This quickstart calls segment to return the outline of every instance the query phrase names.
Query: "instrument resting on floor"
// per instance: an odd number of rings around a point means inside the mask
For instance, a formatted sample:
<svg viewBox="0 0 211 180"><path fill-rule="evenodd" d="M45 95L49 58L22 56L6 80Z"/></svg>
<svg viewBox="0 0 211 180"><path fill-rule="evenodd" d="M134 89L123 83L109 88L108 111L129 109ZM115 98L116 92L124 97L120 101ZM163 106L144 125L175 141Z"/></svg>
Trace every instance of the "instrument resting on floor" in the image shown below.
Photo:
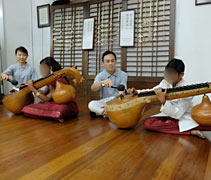
<svg viewBox="0 0 211 180"><path fill-rule="evenodd" d="M13 94L9 95L2 100L3 104L6 108L6 109L15 114L17 114L21 113L22 108L25 106L34 102L34 99L31 91L26 85L22 87L21 90ZM65 68L55 72L51 74L45 78L37 79L39 80L34 81L34 86L37 90L38 89L52 82L57 79L67 76L72 75L70 76L74 78L73 81L74 85L76 86L80 84L84 80L80 73L76 68L77 67L73 67L69 68ZM57 100L59 99L58 93L56 97L55 96L55 101L60 101L60 103L62 103L61 100ZM61 93L61 95L65 95L63 94ZM73 91L69 92L72 93L72 92ZM62 96L61 99L63 99Z"/></svg>
<svg viewBox="0 0 211 180"><path fill-rule="evenodd" d="M193 107L191 111L191 115L192 117L198 124L203 125L210 126L211 124L211 103L209 97L206 95L204 95L202 99L202 102L199 104Z"/></svg>
<svg viewBox="0 0 211 180"><path fill-rule="evenodd" d="M106 103L106 110L109 120L114 124L120 128L130 128L136 125L138 122L141 116L146 105L153 102L159 102L159 101L154 91L153 90L151 91L146 91L142 92L137 95L133 96L134 95L126 95L122 98L118 97L118 96L112 100ZM211 93L211 83L204 83L200 84L197 84L172 88L168 89L166 99L169 100L188 97L202 94Z"/></svg>

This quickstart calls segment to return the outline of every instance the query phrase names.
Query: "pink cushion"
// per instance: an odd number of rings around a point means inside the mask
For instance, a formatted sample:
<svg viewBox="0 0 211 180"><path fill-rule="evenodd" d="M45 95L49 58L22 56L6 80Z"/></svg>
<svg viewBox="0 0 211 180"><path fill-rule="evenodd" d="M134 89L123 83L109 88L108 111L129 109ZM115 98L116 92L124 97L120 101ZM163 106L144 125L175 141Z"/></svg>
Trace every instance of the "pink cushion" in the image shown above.
<svg viewBox="0 0 211 180"><path fill-rule="evenodd" d="M76 116L78 113L78 109L77 105L75 101L71 101L70 103L66 104L57 104L53 102L41 102L37 104L32 104L25 106L22 110L22 111L24 114L24 115L35 118L56 118L60 119L60 118L64 119L68 118L72 116Z"/></svg>

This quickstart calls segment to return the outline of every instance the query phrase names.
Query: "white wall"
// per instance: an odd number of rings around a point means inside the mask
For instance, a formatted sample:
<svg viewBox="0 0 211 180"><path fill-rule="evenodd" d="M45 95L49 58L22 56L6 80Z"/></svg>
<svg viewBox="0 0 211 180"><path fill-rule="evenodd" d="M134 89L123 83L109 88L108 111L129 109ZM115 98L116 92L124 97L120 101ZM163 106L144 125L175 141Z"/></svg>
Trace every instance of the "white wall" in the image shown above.
<svg viewBox="0 0 211 180"><path fill-rule="evenodd" d="M32 40L32 36L31 31L32 33L31 18L31 11L29 7L30 7L30 1L24 0L15 1L9 0L4 0L3 4L4 8L4 18L5 32L6 48L7 66L16 62L16 59L14 54L17 47L21 45L26 47L28 50L30 55L28 61L31 65L32 61L31 52L32 52L32 48L31 44ZM24 9L23 7L23 3L25 7Z"/></svg>
<svg viewBox="0 0 211 180"><path fill-rule="evenodd" d="M0 69L2 69L2 59L5 59L5 57L3 57L2 51L5 51L5 46L4 48L5 43L4 38L4 28L3 13L3 2L4 1L0 0Z"/></svg>
<svg viewBox="0 0 211 180"><path fill-rule="evenodd" d="M211 69L210 71L211 63L211 8L211 4L207 5L195 6L195 0L177 0L176 21L176 36L175 51L175 55L181 57L184 61L186 66L185 77L186 80L191 83L197 83L211 81ZM201 98L195 98L195 102L201 101Z"/></svg>
<svg viewBox="0 0 211 180"><path fill-rule="evenodd" d="M33 53L33 59L34 65L36 69L39 76L40 76L39 68L39 64L40 60L46 57L46 56L50 56L50 27L44 28L38 28L37 23L37 6L47 4L53 4L51 3L55 0L32 0L32 5L31 3L32 10L31 8L32 14L32 19L33 39L32 44L33 50L32 55Z"/></svg>

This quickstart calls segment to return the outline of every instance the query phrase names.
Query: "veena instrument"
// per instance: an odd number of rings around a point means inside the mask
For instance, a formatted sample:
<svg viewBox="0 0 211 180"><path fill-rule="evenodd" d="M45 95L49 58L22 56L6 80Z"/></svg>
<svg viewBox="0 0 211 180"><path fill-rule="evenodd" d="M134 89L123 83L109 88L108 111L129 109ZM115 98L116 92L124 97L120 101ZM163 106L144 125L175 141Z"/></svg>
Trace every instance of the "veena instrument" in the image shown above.
<svg viewBox="0 0 211 180"><path fill-rule="evenodd" d="M197 123L201 125L210 126L211 124L211 102L208 96L206 95L204 95L202 99L202 102L199 104L194 106L191 111L191 116Z"/></svg>
<svg viewBox="0 0 211 180"><path fill-rule="evenodd" d="M107 116L111 122L120 128L130 128L136 125L138 122L141 116L146 105L153 102L159 102L159 101L154 91L153 90L151 91L146 91L142 92L137 95L125 95L122 99L118 96L112 100L108 102L107 101L106 108ZM197 84L172 88L168 89L167 92L166 99L169 100L194 96L202 94L211 93L211 83L200 83L202 84ZM210 124L211 126L211 121Z"/></svg>
<svg viewBox="0 0 211 180"><path fill-rule="evenodd" d="M6 108L6 109L15 114L19 114L23 108L25 106L34 102L34 98L32 93L30 89L26 85L22 87L21 90L16 92L16 93L9 95L2 100L3 104ZM73 67L69 68L65 68L55 72L44 78L39 79L33 82L35 88L38 89L52 82L57 79L67 76L69 76L73 77L73 82L75 86L79 85L84 80L80 73L76 68L77 67ZM73 93L73 91L65 91L60 89L61 93L57 92L55 96L54 95L54 100L55 102L59 102L60 104L65 103L66 103L67 97L68 97L72 98L72 96L65 96L64 92L69 93ZM63 102L61 101L64 100Z"/></svg>

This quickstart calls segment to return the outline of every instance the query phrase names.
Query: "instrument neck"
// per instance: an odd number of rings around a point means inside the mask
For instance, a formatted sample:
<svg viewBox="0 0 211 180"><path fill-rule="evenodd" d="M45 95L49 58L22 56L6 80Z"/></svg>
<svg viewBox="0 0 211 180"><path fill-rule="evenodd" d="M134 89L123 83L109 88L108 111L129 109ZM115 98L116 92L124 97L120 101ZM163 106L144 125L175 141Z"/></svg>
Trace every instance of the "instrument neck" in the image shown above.
<svg viewBox="0 0 211 180"><path fill-rule="evenodd" d="M33 84L36 89L38 89L55 80L55 78L54 74L51 74L45 78L41 78L33 82ZM27 85L25 85L21 87L20 90L25 89L27 89Z"/></svg>
<svg viewBox="0 0 211 180"><path fill-rule="evenodd" d="M180 98L184 98L199 95L209 93L211 93L211 83L201 83L203 84L198 84L186 86L183 86L175 88L171 88L167 90L166 100L171 100ZM141 97L146 97L151 102L157 102L159 101L154 91L147 91L149 92L144 92L139 94L138 96Z"/></svg>

